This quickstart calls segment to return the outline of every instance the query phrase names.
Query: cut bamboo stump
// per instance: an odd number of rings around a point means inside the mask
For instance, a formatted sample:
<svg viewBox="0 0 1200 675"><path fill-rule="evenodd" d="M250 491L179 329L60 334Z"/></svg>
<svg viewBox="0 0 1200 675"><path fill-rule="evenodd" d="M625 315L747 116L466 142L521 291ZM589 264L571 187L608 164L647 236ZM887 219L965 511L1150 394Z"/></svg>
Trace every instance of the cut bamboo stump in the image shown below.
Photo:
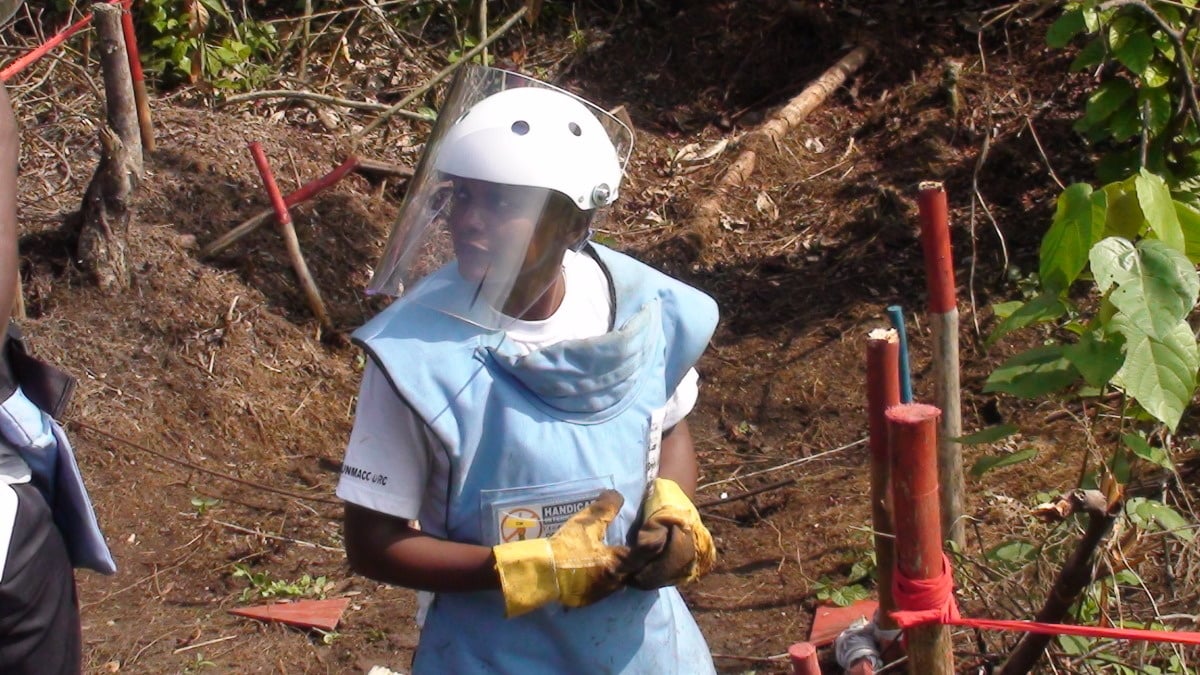
<svg viewBox="0 0 1200 675"><path fill-rule="evenodd" d="M129 273L126 258L126 241L132 218L131 199L143 172L142 148L127 54L125 49L120 6L98 4L92 9L99 38L99 50L105 88L107 123L99 129L100 160L86 191L81 208L81 226L77 248L77 257L82 268L99 287L120 289L129 286Z"/></svg>
<svg viewBox="0 0 1200 675"><path fill-rule="evenodd" d="M702 254L719 229L722 202L727 191L744 185L756 167L759 154L776 149L784 137L827 99L831 93L844 83L847 77L859 69L869 56L870 49L859 45L812 83L761 126L744 137L743 144L745 148L733 162L718 182L714 194L700 202L693 212L685 237Z"/></svg>

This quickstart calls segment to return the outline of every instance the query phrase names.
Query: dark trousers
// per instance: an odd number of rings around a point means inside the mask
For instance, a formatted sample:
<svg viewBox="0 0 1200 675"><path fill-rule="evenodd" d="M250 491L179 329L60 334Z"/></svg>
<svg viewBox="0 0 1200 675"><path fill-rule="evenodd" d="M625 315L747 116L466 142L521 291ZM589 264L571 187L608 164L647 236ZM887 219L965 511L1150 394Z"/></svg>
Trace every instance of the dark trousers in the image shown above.
<svg viewBox="0 0 1200 675"><path fill-rule="evenodd" d="M30 484L8 486L17 493L18 506L7 558L0 581L0 673L7 675L75 675L81 672L81 637L80 618L73 571L62 536L52 520L50 509L39 491Z"/></svg>

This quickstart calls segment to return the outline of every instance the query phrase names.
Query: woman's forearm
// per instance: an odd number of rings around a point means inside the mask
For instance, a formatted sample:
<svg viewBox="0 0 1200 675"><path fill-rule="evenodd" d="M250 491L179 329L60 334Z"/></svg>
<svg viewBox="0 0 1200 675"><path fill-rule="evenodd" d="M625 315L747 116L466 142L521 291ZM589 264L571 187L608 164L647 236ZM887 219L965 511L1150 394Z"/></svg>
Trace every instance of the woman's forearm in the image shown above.
<svg viewBox="0 0 1200 675"><path fill-rule="evenodd" d="M689 498L693 500L697 482L698 470L693 441L686 420L682 420L664 433L661 444L659 476L670 479L677 483Z"/></svg>
<svg viewBox="0 0 1200 675"><path fill-rule="evenodd" d="M411 527L408 522L347 503L344 516L346 552L352 569L359 574L383 582L420 590L444 592L499 589L499 579L495 569L495 561L490 547L455 542L439 539Z"/></svg>

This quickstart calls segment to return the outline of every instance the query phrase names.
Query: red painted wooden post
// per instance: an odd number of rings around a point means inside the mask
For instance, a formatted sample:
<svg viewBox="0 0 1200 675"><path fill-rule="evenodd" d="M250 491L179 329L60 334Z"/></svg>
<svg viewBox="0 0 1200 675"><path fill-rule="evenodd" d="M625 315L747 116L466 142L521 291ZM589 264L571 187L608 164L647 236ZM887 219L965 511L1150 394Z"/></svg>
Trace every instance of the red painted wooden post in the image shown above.
<svg viewBox="0 0 1200 675"><path fill-rule="evenodd" d="M801 642L790 645L788 653L792 668L792 675L821 675L820 667L815 646L807 642Z"/></svg>
<svg viewBox="0 0 1200 675"><path fill-rule="evenodd" d="M899 363L899 339L894 329L879 329L869 333L867 347L867 405L869 428L869 444L871 461L870 492L874 546L879 577L879 609L876 621L878 627L885 630L894 630L897 626L890 614L895 608L891 585L895 558L894 553L892 514L892 502L890 494L890 462L888 448L888 430L886 410L900 403Z"/></svg>
<svg viewBox="0 0 1200 675"><path fill-rule="evenodd" d="M913 403L894 406L887 410L892 472L892 493L895 511L895 542L896 570L909 579L921 580L939 578L943 572L943 562L937 458L937 424L941 411L934 406ZM907 630L907 644L909 671L912 675L953 675L954 668L948 627L940 624L925 624Z"/></svg>
<svg viewBox="0 0 1200 675"><path fill-rule="evenodd" d="M937 182L924 182L919 185L918 203L921 226L921 238L929 299L928 303L929 323L931 328L935 390L935 403L942 411L939 432L937 460L942 483L941 504L942 531L944 536L960 546L964 544L964 530L962 522L964 482L961 446L955 439L962 435L958 332L959 326L954 272L949 230L947 196L942 184Z"/></svg>

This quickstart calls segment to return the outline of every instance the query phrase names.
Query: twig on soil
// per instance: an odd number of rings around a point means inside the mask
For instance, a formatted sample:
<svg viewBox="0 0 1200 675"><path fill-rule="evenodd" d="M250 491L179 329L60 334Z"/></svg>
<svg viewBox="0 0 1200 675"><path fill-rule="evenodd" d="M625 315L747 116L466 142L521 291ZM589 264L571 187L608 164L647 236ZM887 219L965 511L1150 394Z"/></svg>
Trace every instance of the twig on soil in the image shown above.
<svg viewBox="0 0 1200 675"><path fill-rule="evenodd" d="M301 90L278 89L257 91L231 96L225 99L220 105L224 106L247 101L271 98L279 98L312 101L356 109L377 112L382 112L390 110L390 106L372 102L347 99L319 93ZM399 110L394 113L418 121L429 121L427 116L411 111Z"/></svg>
<svg viewBox="0 0 1200 675"><path fill-rule="evenodd" d="M223 521L212 519L212 522L232 530L264 538L286 542L333 552L342 553L344 549L319 544L264 532L260 530L247 528Z"/></svg>
<svg viewBox="0 0 1200 675"><path fill-rule="evenodd" d="M1062 182L1057 175L1051 164L1049 159L1033 125L1031 117L1027 115L1025 118L1026 125L1029 130L1041 157L1046 166L1048 173L1060 190L1065 190L1066 186Z"/></svg>
<svg viewBox="0 0 1200 675"><path fill-rule="evenodd" d="M526 14L528 6L524 5L516 11L493 33L486 39L467 52L457 61L444 68L433 76L423 85L413 91L403 99L382 113L372 122L354 136L352 145L356 146L369 134L393 115L430 90L438 83L453 73L464 64L469 62L510 29Z"/></svg>
<svg viewBox="0 0 1200 675"><path fill-rule="evenodd" d="M102 430L87 423L77 420L70 420L70 424L146 453L168 462L184 466L196 471L242 485L296 499L336 505L340 506L344 503L339 500L302 494L243 479L200 466L191 462L170 456Z"/></svg>
<svg viewBox="0 0 1200 675"><path fill-rule="evenodd" d="M797 478L792 478L786 479L744 492L726 497L699 502L695 504L697 509L710 507L730 502L736 501L791 485L797 481Z"/></svg>
<svg viewBox="0 0 1200 675"><path fill-rule="evenodd" d="M803 457L777 466L745 474L707 483L697 486L697 491L705 488L727 483L737 481L750 477L765 474L793 466L817 460L827 456L856 446L864 443L868 440L866 437L842 446L813 455L807 457Z"/></svg>
<svg viewBox="0 0 1200 675"><path fill-rule="evenodd" d="M209 640L202 642L189 645L175 649L171 654L179 654L190 650L215 644L237 638L240 635L231 635Z"/></svg>
<svg viewBox="0 0 1200 675"><path fill-rule="evenodd" d="M776 663L789 657L787 653L769 656L770 657L754 657L717 653L713 653L710 655L714 658L747 662L762 663Z"/></svg>

